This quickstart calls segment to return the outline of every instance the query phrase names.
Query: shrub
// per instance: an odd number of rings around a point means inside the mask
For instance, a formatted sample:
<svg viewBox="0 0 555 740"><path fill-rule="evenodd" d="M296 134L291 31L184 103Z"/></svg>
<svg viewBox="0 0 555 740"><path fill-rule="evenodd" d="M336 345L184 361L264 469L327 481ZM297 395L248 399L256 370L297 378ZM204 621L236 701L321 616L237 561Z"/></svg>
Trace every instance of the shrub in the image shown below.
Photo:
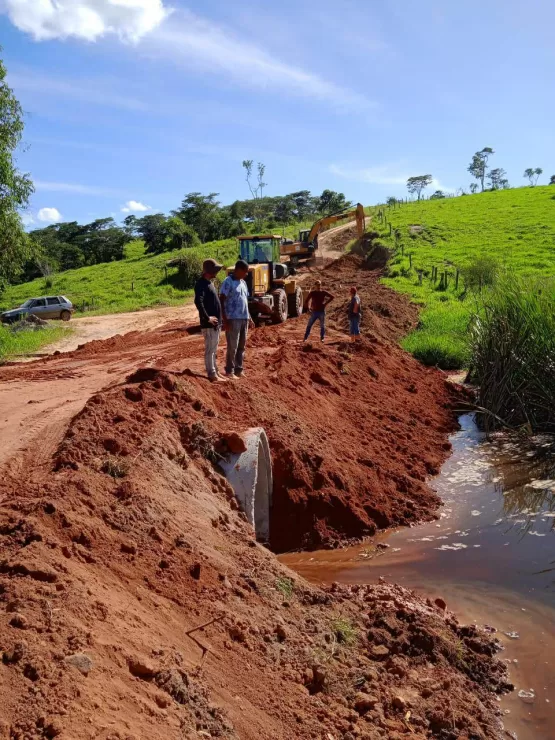
<svg viewBox="0 0 555 740"><path fill-rule="evenodd" d="M493 290L486 294L472 322L470 334L472 357L471 380L479 385L478 403L492 414L485 417L487 425L495 427L500 419L509 426L525 426L534 431L555 431L555 283L551 281L533 285L514 274L505 274Z"/></svg>
<svg viewBox="0 0 555 740"><path fill-rule="evenodd" d="M176 258L175 263L178 268L178 272L175 283L179 289L184 290L192 288L202 272L202 259L197 253L188 253L184 251Z"/></svg>
<svg viewBox="0 0 555 740"><path fill-rule="evenodd" d="M495 283L497 275L499 271L499 265L497 261L491 257L486 256L476 257L476 258L460 270L464 283L466 289L472 291L480 291L484 287L491 286Z"/></svg>

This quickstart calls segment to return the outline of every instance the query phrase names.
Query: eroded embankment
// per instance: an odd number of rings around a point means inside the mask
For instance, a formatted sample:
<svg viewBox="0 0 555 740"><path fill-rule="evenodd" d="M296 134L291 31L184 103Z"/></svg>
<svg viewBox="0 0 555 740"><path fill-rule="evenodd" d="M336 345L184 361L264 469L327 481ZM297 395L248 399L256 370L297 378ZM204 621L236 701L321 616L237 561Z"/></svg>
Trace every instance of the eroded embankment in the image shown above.
<svg viewBox="0 0 555 740"><path fill-rule="evenodd" d="M0 737L122 740L215 737L262 738L442 738L499 737L493 691L505 690L504 667L493 657L495 644L476 629L460 627L452 614L395 586L382 585L322 590L311 586L279 564L270 552L256 543L228 485L215 466L228 432L264 425L270 437L276 478L271 540L276 549L327 544L373 532L373 528L432 516L439 502L426 486L425 475L436 471L449 449L445 433L453 427L456 392L436 371L423 368L396 346L394 339L415 319L413 307L377 284L377 275L361 272L358 260L348 257L322 273L328 288L341 295L354 280L360 284L365 307L365 342L353 351L333 329L330 344L302 347L303 320L252 333L245 381L214 387L199 374L202 342L172 328L143 336L135 334L89 345L68 357L68 363L134 356L137 347L173 371L148 369L132 373L127 382L93 396L71 424L51 463L8 469L0 484L0 687L2 698ZM36 375L37 383L63 371L63 360L55 358L27 369L10 368L9 377ZM332 328L345 322L343 305L329 315Z"/></svg>
<svg viewBox="0 0 555 740"><path fill-rule="evenodd" d="M474 628L460 628L452 614L395 586L336 587L326 591L311 587L280 565L269 551L257 545L225 479L214 469L213 461L224 448L221 430L231 426L220 409L234 410L247 395L239 386L221 392L222 406L215 403L213 389L189 377L151 371L135 374L130 383L94 397L72 424L50 470L30 470L25 479L1 484L0 639L0 681L3 703L0 738L166 739L211 737L264 738L443 738L498 737L498 727L491 692L505 687L504 666L493 658L494 644ZM205 629L186 636L186 631L213 620ZM323 354L324 375L333 370ZM203 664L201 646L210 647Z"/></svg>

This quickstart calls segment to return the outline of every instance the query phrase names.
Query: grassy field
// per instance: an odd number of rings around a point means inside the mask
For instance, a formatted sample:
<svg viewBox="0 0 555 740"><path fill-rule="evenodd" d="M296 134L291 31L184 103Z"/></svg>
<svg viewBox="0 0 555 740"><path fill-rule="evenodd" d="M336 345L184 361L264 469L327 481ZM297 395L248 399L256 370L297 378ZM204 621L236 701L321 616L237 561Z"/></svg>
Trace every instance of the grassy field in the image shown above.
<svg viewBox="0 0 555 740"><path fill-rule="evenodd" d="M172 285L172 275L176 274L176 269L168 268L168 281L166 281L165 265L176 253L169 252L158 255L145 255L143 243L139 241L127 245L125 260L101 264L63 272L53 276L50 284L43 277L28 283L10 287L1 297L0 304L5 309L19 304L31 296L50 294L63 294L73 302L79 314L85 308L89 314L113 313L137 310L158 305L176 305L191 295L191 291L180 290ZM220 259L226 265L236 258L236 243L234 239L210 243L186 251L190 253L196 253L203 258L210 256Z"/></svg>
<svg viewBox="0 0 555 740"><path fill-rule="evenodd" d="M0 364L5 361L11 358L16 358L20 355L26 355L34 353L42 346L56 341L65 335L71 330L64 326L45 327L38 330L13 331L12 328L0 325Z"/></svg>
<svg viewBox="0 0 555 740"><path fill-rule="evenodd" d="M465 279L465 271L481 262L496 265L500 272L513 273L525 280L532 291L543 279L552 277L555 272L555 187L545 186L532 188L528 187L452 198L408 203L396 208L382 207L384 219L378 219L379 208L374 209L372 228L381 233L383 242L397 250L390 264L390 276L383 281L390 287L410 295L413 301L423 306L420 328L404 340L404 346L424 362L450 369L464 367L469 361L468 323L479 302L481 292ZM432 282L433 268L437 268L438 280ZM447 271L447 288L440 278ZM418 269L424 271L419 285ZM389 223L394 234L389 236ZM458 289L455 283L459 271ZM400 235L395 239L396 229Z"/></svg>

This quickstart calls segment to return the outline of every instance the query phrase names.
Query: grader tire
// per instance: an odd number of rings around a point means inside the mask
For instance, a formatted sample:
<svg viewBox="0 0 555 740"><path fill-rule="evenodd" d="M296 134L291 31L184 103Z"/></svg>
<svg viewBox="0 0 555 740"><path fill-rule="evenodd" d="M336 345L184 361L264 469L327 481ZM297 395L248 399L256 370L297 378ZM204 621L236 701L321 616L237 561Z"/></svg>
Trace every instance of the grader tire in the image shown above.
<svg viewBox="0 0 555 740"><path fill-rule="evenodd" d="M290 318L295 318L301 316L303 312L303 292L300 287L296 287L295 293L288 295L287 299L288 301L288 314Z"/></svg>
<svg viewBox="0 0 555 740"><path fill-rule="evenodd" d="M272 292L272 295L274 299L274 311L272 315L273 323L277 324L285 322L287 320L288 312L288 306L287 295L283 289L278 289Z"/></svg>

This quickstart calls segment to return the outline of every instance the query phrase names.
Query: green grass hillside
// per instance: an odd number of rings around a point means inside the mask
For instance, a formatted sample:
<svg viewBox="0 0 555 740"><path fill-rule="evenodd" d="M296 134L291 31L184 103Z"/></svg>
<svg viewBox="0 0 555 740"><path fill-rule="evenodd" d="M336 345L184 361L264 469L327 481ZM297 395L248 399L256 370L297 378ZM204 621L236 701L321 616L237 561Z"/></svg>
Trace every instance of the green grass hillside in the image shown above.
<svg viewBox="0 0 555 740"><path fill-rule="evenodd" d="M555 275L555 186L513 189L435 200L430 200L374 209L372 227L383 234L383 242L396 250L390 265L390 276L383 281L389 286L411 296L412 300L424 306L420 328L405 339L404 346L424 362L452 369L465 366L469 358L467 331L468 321L476 307L477 291L470 288L470 277L465 281L465 270L474 267L474 276L493 263L524 278L534 291L538 282ZM446 270L448 279L447 289L439 278ZM438 279L432 283L432 268L437 268ZM418 268L424 271L422 285L419 285ZM384 220L378 218L379 210L384 212ZM459 274L458 290L455 284L457 270ZM395 240L395 230L400 235ZM390 224L393 234L389 236Z"/></svg>
<svg viewBox="0 0 555 740"><path fill-rule="evenodd" d="M88 315L125 312L163 305L177 305L192 296L192 290L182 290L172 284L176 269L168 268L169 280L166 280L165 264L176 256L177 252L167 252L157 255L146 255L142 241L136 241L127 245L124 260L85 267L60 273L47 279L39 278L33 281L9 287L0 297L0 308L4 310L17 306L30 297L48 294L66 295L76 306L78 314L86 309ZM236 238L202 244L200 247L185 250L187 254L196 254L202 259L214 257L227 266L233 264L238 255ZM299 229L308 228L311 224L300 223L285 228L285 235L291 238L298 236Z"/></svg>
<svg viewBox="0 0 555 740"><path fill-rule="evenodd" d="M63 272L47 279L41 277L31 282L9 287L0 298L0 303L4 310L17 305L32 296L48 294L62 294L67 296L78 309L86 307L88 312L97 314L130 311L158 305L173 305L181 302L192 293L173 287L171 279L176 270L168 268L169 280L166 281L165 265L169 259L176 256L175 251L154 255L145 255L143 243L138 241L129 244L126 249L126 258L120 261L100 264ZM236 257L237 249L235 239L209 243L186 251L197 254L202 258L216 257L226 264L231 264Z"/></svg>

